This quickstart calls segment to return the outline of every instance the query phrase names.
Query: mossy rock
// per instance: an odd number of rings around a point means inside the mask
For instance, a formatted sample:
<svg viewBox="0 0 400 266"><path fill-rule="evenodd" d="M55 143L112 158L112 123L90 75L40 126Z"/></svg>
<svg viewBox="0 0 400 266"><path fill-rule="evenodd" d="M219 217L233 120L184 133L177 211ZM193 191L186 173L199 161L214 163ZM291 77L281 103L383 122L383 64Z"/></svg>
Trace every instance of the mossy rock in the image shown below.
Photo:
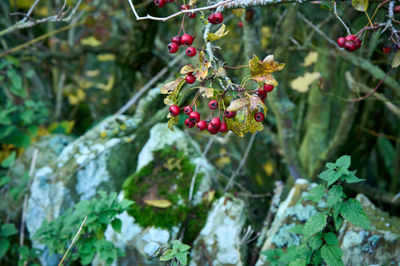
<svg viewBox="0 0 400 266"><path fill-rule="evenodd" d="M168 147L153 152L154 159L149 163L127 179L123 185L123 189L125 198L136 201L128 211L128 213L135 218L135 222L143 227L152 226L168 229L185 223L186 230L185 237L189 241L194 239L204 224L209 207L209 203L201 203L195 206L189 206L188 196L191 180L195 170L195 165L191 162L189 157L174 147ZM168 207L158 207L147 204L149 200L166 200L172 204ZM196 177L195 191L203 179L201 174L200 174Z"/></svg>

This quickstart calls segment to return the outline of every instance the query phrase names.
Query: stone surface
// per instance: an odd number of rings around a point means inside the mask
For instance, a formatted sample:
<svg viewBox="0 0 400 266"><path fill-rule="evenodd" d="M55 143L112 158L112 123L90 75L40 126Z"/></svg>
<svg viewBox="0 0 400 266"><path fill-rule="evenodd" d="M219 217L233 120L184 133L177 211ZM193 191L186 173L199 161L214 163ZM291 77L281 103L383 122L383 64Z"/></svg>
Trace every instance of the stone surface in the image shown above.
<svg viewBox="0 0 400 266"><path fill-rule="evenodd" d="M208 261L211 260L213 266L232 265L244 265L240 242L242 229L246 220L245 203L240 199L228 196L224 196L215 201L208 215L206 224L195 241L192 249L190 266L201 265L209 265Z"/></svg>

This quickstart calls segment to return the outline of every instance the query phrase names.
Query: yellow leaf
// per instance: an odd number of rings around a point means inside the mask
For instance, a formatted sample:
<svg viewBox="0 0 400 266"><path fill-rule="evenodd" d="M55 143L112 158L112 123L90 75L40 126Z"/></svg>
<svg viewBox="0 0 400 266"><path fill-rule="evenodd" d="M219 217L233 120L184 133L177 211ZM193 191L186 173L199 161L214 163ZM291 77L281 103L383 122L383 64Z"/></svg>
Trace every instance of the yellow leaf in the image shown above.
<svg viewBox="0 0 400 266"><path fill-rule="evenodd" d="M77 93L77 97L79 101L84 101L86 99L86 95L84 91L82 89L78 89Z"/></svg>
<svg viewBox="0 0 400 266"><path fill-rule="evenodd" d="M311 73L308 72L301 76L295 79L291 82L291 87L295 90L299 92L303 93L308 91L309 87L314 81L318 80L321 76L319 72L315 72Z"/></svg>
<svg viewBox="0 0 400 266"><path fill-rule="evenodd" d="M309 66L316 62L317 62L318 57L318 53L316 52L310 52L306 57L304 60L304 63L302 65L306 67L307 66Z"/></svg>
<svg viewBox="0 0 400 266"><path fill-rule="evenodd" d="M191 8L193 6L199 1L197 0L190 0L188 4Z"/></svg>
<svg viewBox="0 0 400 266"><path fill-rule="evenodd" d="M258 111L258 106L260 106L264 111L266 113L268 109L265 105L263 101L262 101L260 97L251 95L247 95L250 104L249 104L251 112L252 111Z"/></svg>
<svg viewBox="0 0 400 266"><path fill-rule="evenodd" d="M263 124L254 120L254 114L258 111L252 111L247 107L237 112L237 114L235 118L229 119L226 120L228 130L230 130L239 136L243 138L244 134L249 132L254 133L258 131L262 131L263 129Z"/></svg>
<svg viewBox="0 0 400 266"><path fill-rule="evenodd" d="M400 66L400 49L395 55L392 62L392 68L395 68Z"/></svg>
<svg viewBox="0 0 400 266"><path fill-rule="evenodd" d="M173 117L171 117L168 122L168 128L171 130L173 130L173 125L177 124L179 120L179 117L177 116Z"/></svg>
<svg viewBox="0 0 400 266"><path fill-rule="evenodd" d="M256 76L252 77L253 80L257 82L265 84L274 86L275 88L278 84L278 83L275 79L271 74L268 74L264 76Z"/></svg>
<svg viewBox="0 0 400 266"><path fill-rule="evenodd" d="M249 99L245 97L244 97L237 99L231 102L227 109L229 111L240 111L238 110L245 108L243 107L248 107L250 103L249 104Z"/></svg>
<svg viewBox="0 0 400 266"><path fill-rule="evenodd" d="M72 105L76 105L80 102L79 101L78 97L72 94L69 94L68 97L69 103Z"/></svg>
<svg viewBox="0 0 400 266"><path fill-rule="evenodd" d="M97 87L105 91L110 91L113 87L115 79L115 75L113 75L109 77L108 80L107 84L103 84L101 83L97 84Z"/></svg>
<svg viewBox="0 0 400 266"><path fill-rule="evenodd" d="M198 70L195 67L191 65L186 65L182 67L180 71L180 74L185 74L192 73Z"/></svg>
<svg viewBox="0 0 400 266"><path fill-rule="evenodd" d="M229 30L225 31L226 26L224 25L226 24L222 24L220 28L214 33L208 33L207 38L207 42L212 42L218 40L223 37L227 35L229 32Z"/></svg>
<svg viewBox="0 0 400 266"><path fill-rule="evenodd" d="M90 36L90 37L85 38L81 40L81 44L94 47L102 45L101 44L101 42L97 40L94 36Z"/></svg>
<svg viewBox="0 0 400 266"><path fill-rule="evenodd" d="M231 160L229 156L222 156L218 158L214 161L214 162L217 167L221 169L222 168L231 163Z"/></svg>
<svg viewBox="0 0 400 266"><path fill-rule="evenodd" d="M86 72L86 76L91 77L95 77L99 75L100 73L100 71L98 70L87 70Z"/></svg>
<svg viewBox="0 0 400 266"><path fill-rule="evenodd" d="M263 168L267 176L271 176L272 175L274 170L273 165L269 160L268 162L266 162L263 166Z"/></svg>
<svg viewBox="0 0 400 266"><path fill-rule="evenodd" d="M227 75L226 70L222 67L218 67L218 69L213 69L213 75L216 77L226 77Z"/></svg>
<svg viewBox="0 0 400 266"><path fill-rule="evenodd" d="M245 9L241 8L237 9L233 9L232 12L236 17L240 17L245 13Z"/></svg>
<svg viewBox="0 0 400 266"><path fill-rule="evenodd" d="M114 61L115 59L115 55L113 54L99 54L97 57L98 60L103 62L104 61Z"/></svg>
<svg viewBox="0 0 400 266"><path fill-rule="evenodd" d="M201 89L199 89L202 96L209 98L213 97L214 93L213 94L214 90L213 88L201 87L199 88Z"/></svg>
<svg viewBox="0 0 400 266"><path fill-rule="evenodd" d="M352 4L355 9L359 11L363 12L367 10L369 5L369 0L352 0Z"/></svg>
<svg viewBox="0 0 400 266"><path fill-rule="evenodd" d="M177 90L178 90L182 87L185 82L185 80L181 78L179 78L166 84L161 87L161 94L170 94Z"/></svg>
<svg viewBox="0 0 400 266"><path fill-rule="evenodd" d="M147 204L147 205L159 208L167 208L171 206L173 204L169 201L164 199L156 199L154 200L144 200L145 204Z"/></svg>
<svg viewBox="0 0 400 266"><path fill-rule="evenodd" d="M125 131L127 128L126 124L122 124L119 126L120 130Z"/></svg>
<svg viewBox="0 0 400 266"><path fill-rule="evenodd" d="M215 196L215 190L212 190L208 191L204 194L202 200L204 201L202 202L210 203L212 202Z"/></svg>
<svg viewBox="0 0 400 266"><path fill-rule="evenodd" d="M196 79L198 79L202 80L206 78L208 74L208 70L211 66L211 62L207 61L200 63L200 68L195 74Z"/></svg>
<svg viewBox="0 0 400 266"><path fill-rule="evenodd" d="M285 64L276 62L273 60L273 56L269 56L265 58L262 62L255 54L251 60L249 60L249 68L252 76L264 76L271 73L282 70L284 68Z"/></svg>

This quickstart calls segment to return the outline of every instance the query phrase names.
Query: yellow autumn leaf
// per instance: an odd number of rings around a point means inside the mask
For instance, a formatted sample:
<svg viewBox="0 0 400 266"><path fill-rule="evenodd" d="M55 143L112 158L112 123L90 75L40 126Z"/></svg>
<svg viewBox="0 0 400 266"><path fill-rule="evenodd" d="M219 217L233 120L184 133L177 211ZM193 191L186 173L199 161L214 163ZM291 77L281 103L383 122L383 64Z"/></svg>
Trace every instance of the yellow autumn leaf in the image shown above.
<svg viewBox="0 0 400 266"><path fill-rule="evenodd" d="M106 138L107 134L106 131L101 131L100 134L101 139L102 138Z"/></svg>
<svg viewBox="0 0 400 266"><path fill-rule="evenodd" d="M227 75L226 70L222 67L218 67L217 69L213 69L213 70L212 74L216 77L226 77Z"/></svg>
<svg viewBox="0 0 400 266"><path fill-rule="evenodd" d="M273 56L267 56L262 62L255 54L251 60L249 60L249 68L252 76L264 76L271 73L279 71L283 69L285 65L284 63L279 63L274 61Z"/></svg>
<svg viewBox="0 0 400 266"><path fill-rule="evenodd" d="M113 54L99 54L97 57L98 60L103 62L106 61L114 61L115 59L115 55Z"/></svg>
<svg viewBox="0 0 400 266"><path fill-rule="evenodd" d="M400 49L395 55L392 62L392 68L395 68L400 66Z"/></svg>
<svg viewBox="0 0 400 266"><path fill-rule="evenodd" d="M170 117L169 121L168 122L168 128L171 130L173 130L173 126L179 122L179 117L177 116L173 117Z"/></svg>
<svg viewBox="0 0 400 266"><path fill-rule="evenodd" d="M97 40L94 36L90 36L90 37L85 38L81 40L81 44L94 47L102 45L101 44L101 42Z"/></svg>
<svg viewBox="0 0 400 266"><path fill-rule="evenodd" d="M229 30L225 31L226 26L224 25L226 24L222 24L220 28L214 33L208 33L207 38L207 42L212 42L218 40L223 37L227 35L229 32Z"/></svg>
<svg viewBox="0 0 400 266"><path fill-rule="evenodd" d="M209 190L211 191L207 191L203 196L202 201L206 203L211 203L215 197L215 190Z"/></svg>
<svg viewBox="0 0 400 266"><path fill-rule="evenodd" d="M213 97L214 93L214 89L213 88L201 87L199 88L201 89L199 89L202 96L205 97L209 98Z"/></svg>
<svg viewBox="0 0 400 266"><path fill-rule="evenodd" d="M186 65L184 66L180 69L180 74L185 74L192 73L198 70L195 67L191 65Z"/></svg>
<svg viewBox="0 0 400 266"><path fill-rule="evenodd" d="M248 107L250 103L249 104L249 99L245 97L243 97L238 99L237 99L231 102L227 109L229 111L238 111L243 108L246 107Z"/></svg>
<svg viewBox="0 0 400 266"><path fill-rule="evenodd" d="M84 91L82 89L78 89L77 91L77 95L76 95L79 101L84 101L86 99L86 95Z"/></svg>
<svg viewBox="0 0 400 266"><path fill-rule="evenodd" d="M233 9L232 12L236 17L240 17L245 13L245 9L241 8L237 8L239 9Z"/></svg>
<svg viewBox="0 0 400 266"><path fill-rule="evenodd" d="M173 204L169 201L164 199L156 199L154 200L144 200L144 203L150 206L156 207L159 208L167 208L171 206Z"/></svg>
<svg viewBox="0 0 400 266"><path fill-rule="evenodd" d="M207 61L203 63L200 63L200 67L196 73L195 71L195 75L196 79L203 80L207 77L208 73L208 69L211 67L211 62Z"/></svg>
<svg viewBox="0 0 400 266"><path fill-rule="evenodd" d="M177 90L178 90L182 87L185 82L185 80L181 78L179 78L166 84L161 87L161 94L170 94Z"/></svg>
<svg viewBox="0 0 400 266"><path fill-rule="evenodd" d="M247 95L249 103L250 109L252 111L256 111L258 110L258 106L260 106L264 111L266 113L268 109L265 105L263 101L262 101L260 97L252 95Z"/></svg>
<svg viewBox="0 0 400 266"><path fill-rule="evenodd" d="M98 85L96 86L102 90L106 91L110 91L113 87L115 79L115 75L113 75L109 77L108 80L107 84L101 84L103 83L96 84Z"/></svg>
<svg viewBox="0 0 400 266"><path fill-rule="evenodd" d="M98 70L87 70L86 72L86 76L91 77L95 77L99 75L100 73L100 71Z"/></svg>
<svg viewBox="0 0 400 266"><path fill-rule="evenodd" d="M269 161L267 161L263 166L263 170L264 170L267 176L271 176L273 173L274 169L273 164Z"/></svg>
<svg viewBox="0 0 400 266"><path fill-rule="evenodd" d="M72 94L69 94L68 96L68 100L71 105L76 105L80 102L79 101L78 97Z"/></svg>
<svg viewBox="0 0 400 266"><path fill-rule="evenodd" d="M322 75L318 72L312 72L314 73L307 72L302 76L298 77L291 82L291 87L295 90L302 93L306 92L309 90L309 86L315 81L319 79L321 76Z"/></svg>
<svg viewBox="0 0 400 266"><path fill-rule="evenodd" d="M352 2L351 2L353 7L357 10L363 12L367 10L369 6L369 0L352 0Z"/></svg>
<svg viewBox="0 0 400 266"><path fill-rule="evenodd" d="M199 1L197 0L190 0L188 4L191 8L192 7Z"/></svg>
<svg viewBox="0 0 400 266"><path fill-rule="evenodd" d="M278 84L278 83L275 79L271 74L268 74L264 76L256 76L252 77L253 80L259 83L261 83L274 86L275 88Z"/></svg>
<svg viewBox="0 0 400 266"><path fill-rule="evenodd" d="M317 62L318 57L318 53L316 52L310 52L306 57L304 60L303 64L302 65L306 67L311 65L316 62Z"/></svg>

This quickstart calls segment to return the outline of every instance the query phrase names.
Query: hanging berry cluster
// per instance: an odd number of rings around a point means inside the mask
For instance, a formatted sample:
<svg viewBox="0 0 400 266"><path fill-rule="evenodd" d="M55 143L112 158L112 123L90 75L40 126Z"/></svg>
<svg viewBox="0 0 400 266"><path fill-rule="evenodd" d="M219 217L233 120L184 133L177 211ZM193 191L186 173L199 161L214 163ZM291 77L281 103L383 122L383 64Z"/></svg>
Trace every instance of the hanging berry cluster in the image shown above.
<svg viewBox="0 0 400 266"><path fill-rule="evenodd" d="M352 52L360 48L362 43L360 39L354 35L348 35L345 37L339 37L337 40L338 45L342 48L345 48L347 51Z"/></svg>
<svg viewBox="0 0 400 266"><path fill-rule="evenodd" d="M194 48L193 43L196 36L186 33L184 27L184 17L195 18L196 13L187 13L183 16L181 26L177 35L172 37L171 41L168 45L168 51L172 54L178 52L181 47L186 47L186 55L193 58L197 55L195 64L183 66L180 71L181 77L162 86L161 93L168 95L163 102L169 106L169 127L179 122L179 118L183 116L184 125L188 128L195 128L199 131L206 131L211 134L233 132L240 136L248 132L254 133L263 129L262 123L267 112L267 108L264 103L267 96L278 84L271 74L272 73L283 69L284 65L274 61L273 56L269 56L262 60L255 56L250 60L248 65L228 67L222 63L218 64L211 58L206 58L205 49L207 43L214 42L226 36L229 32L223 23L224 16L219 12L211 11L204 23L214 25L223 24L214 32L209 32L205 39L205 44L200 48ZM239 84L233 83L227 73L230 69L248 68L251 75ZM155 4L160 7L166 4L167 0L155 0ZM185 4L180 7L181 10L193 9L189 1L189 5ZM194 95L189 105L183 104L189 95ZM203 103L209 107L201 108L199 103Z"/></svg>

